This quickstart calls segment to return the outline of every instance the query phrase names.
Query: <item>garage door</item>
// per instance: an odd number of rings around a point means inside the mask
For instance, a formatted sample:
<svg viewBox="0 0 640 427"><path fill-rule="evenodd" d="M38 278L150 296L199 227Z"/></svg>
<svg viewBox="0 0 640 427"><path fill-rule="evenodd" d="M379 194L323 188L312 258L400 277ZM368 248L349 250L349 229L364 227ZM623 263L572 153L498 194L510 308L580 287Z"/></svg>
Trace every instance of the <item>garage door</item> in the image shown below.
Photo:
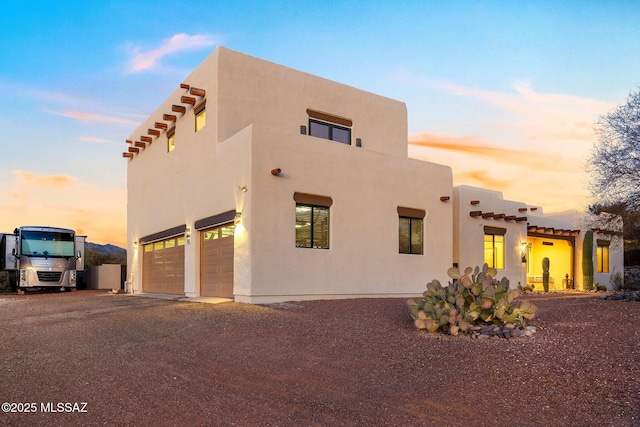
<svg viewBox="0 0 640 427"><path fill-rule="evenodd" d="M200 231L201 241L201 282L201 295L226 298L233 298L233 268L234 246L234 232L235 226L231 223Z"/></svg>
<svg viewBox="0 0 640 427"><path fill-rule="evenodd" d="M143 279L142 288L143 292L156 293L177 294L184 295L184 264L185 260L184 251L185 239L182 235L160 241L149 243L144 245L143 266Z"/></svg>

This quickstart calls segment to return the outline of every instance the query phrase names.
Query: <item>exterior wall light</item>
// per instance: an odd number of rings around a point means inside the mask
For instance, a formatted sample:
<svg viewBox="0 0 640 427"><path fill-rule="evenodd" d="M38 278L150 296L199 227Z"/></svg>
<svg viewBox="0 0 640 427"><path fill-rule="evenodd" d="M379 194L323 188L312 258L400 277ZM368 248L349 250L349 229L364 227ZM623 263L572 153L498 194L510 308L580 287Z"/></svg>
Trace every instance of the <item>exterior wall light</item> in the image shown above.
<svg viewBox="0 0 640 427"><path fill-rule="evenodd" d="M247 192L247 190L248 190L246 185L241 185L243 186L238 186L238 189L242 191L243 192Z"/></svg>
<svg viewBox="0 0 640 427"><path fill-rule="evenodd" d="M133 246L134 251L137 251L138 249L138 245L139 247L138 241L134 241Z"/></svg>
<svg viewBox="0 0 640 427"><path fill-rule="evenodd" d="M242 214L239 210L238 212L236 212L234 219L234 224L237 225L241 223L242 218Z"/></svg>
<svg viewBox="0 0 640 427"><path fill-rule="evenodd" d="M187 243L190 244L191 242L191 228L189 227L187 227L185 231L185 238Z"/></svg>
<svg viewBox="0 0 640 427"><path fill-rule="evenodd" d="M527 256L526 258L527 252L527 248L528 250L529 246L527 242L521 242L520 245L521 262L524 263L528 262L527 261Z"/></svg>

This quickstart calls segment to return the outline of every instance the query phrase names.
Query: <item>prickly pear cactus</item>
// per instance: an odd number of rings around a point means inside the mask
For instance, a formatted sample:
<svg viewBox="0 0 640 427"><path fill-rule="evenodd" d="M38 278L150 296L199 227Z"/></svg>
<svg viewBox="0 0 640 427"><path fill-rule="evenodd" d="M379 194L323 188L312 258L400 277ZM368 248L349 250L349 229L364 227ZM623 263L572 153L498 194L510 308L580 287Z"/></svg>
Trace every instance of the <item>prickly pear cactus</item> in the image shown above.
<svg viewBox="0 0 640 427"><path fill-rule="evenodd" d="M457 268L450 268L447 273L454 280L444 287L436 280L428 283L422 299L417 300L409 299L407 303L410 314L416 328L432 332L440 330L451 335L469 332L472 325L483 322L491 322L498 325L509 323L524 326L526 321L534 318L536 311L536 306L524 301L520 306L515 305L514 301L520 294L519 289L509 289L509 282L506 277L499 281L495 279L497 269L489 268L486 264L481 268L466 268L463 275Z"/></svg>

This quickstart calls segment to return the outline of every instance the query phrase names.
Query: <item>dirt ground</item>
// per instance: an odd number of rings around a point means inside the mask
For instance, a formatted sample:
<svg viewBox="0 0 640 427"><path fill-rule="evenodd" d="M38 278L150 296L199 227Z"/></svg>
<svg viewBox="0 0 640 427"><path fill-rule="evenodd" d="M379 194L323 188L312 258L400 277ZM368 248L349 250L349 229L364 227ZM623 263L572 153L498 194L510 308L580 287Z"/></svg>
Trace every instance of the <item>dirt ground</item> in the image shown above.
<svg viewBox="0 0 640 427"><path fill-rule="evenodd" d="M3 405L0 426L144 426L601 426L640 426L640 303L602 300L592 294L548 295L527 297L538 306L537 333L530 338L477 340L467 337L453 337L414 331L403 299L366 299L304 302L267 306L227 303L216 305L107 294L103 291L80 291L72 293L19 295L0 295L0 401Z"/></svg>

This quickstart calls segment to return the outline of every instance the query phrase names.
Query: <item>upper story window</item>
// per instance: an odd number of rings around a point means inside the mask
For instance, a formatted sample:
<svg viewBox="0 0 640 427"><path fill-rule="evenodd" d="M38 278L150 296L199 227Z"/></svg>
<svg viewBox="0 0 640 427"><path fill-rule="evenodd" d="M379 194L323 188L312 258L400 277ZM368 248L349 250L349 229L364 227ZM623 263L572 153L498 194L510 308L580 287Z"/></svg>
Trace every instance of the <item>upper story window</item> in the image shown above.
<svg viewBox="0 0 640 427"><path fill-rule="evenodd" d="M484 261L490 268L503 269L505 268L505 239L506 229L503 228L484 226Z"/></svg>
<svg viewBox="0 0 640 427"><path fill-rule="evenodd" d="M597 239L596 256L597 263L596 268L596 272L601 273L609 273L609 251L610 241Z"/></svg>
<svg viewBox="0 0 640 427"><path fill-rule="evenodd" d="M195 122L195 131L197 132L201 129L206 125L206 101L204 101L194 108Z"/></svg>
<svg viewBox="0 0 640 427"><path fill-rule="evenodd" d="M351 144L351 131L352 121L349 119L321 112L315 110L307 109L307 112L309 116L309 135L321 138L335 141L349 145Z"/></svg>
<svg viewBox="0 0 640 427"><path fill-rule="evenodd" d="M399 223L399 253L406 254L414 254L423 255L424 245L423 221L426 214L424 210L408 208L398 207Z"/></svg>
<svg viewBox="0 0 640 427"><path fill-rule="evenodd" d="M167 131L167 152L172 152L175 148L175 126Z"/></svg>

